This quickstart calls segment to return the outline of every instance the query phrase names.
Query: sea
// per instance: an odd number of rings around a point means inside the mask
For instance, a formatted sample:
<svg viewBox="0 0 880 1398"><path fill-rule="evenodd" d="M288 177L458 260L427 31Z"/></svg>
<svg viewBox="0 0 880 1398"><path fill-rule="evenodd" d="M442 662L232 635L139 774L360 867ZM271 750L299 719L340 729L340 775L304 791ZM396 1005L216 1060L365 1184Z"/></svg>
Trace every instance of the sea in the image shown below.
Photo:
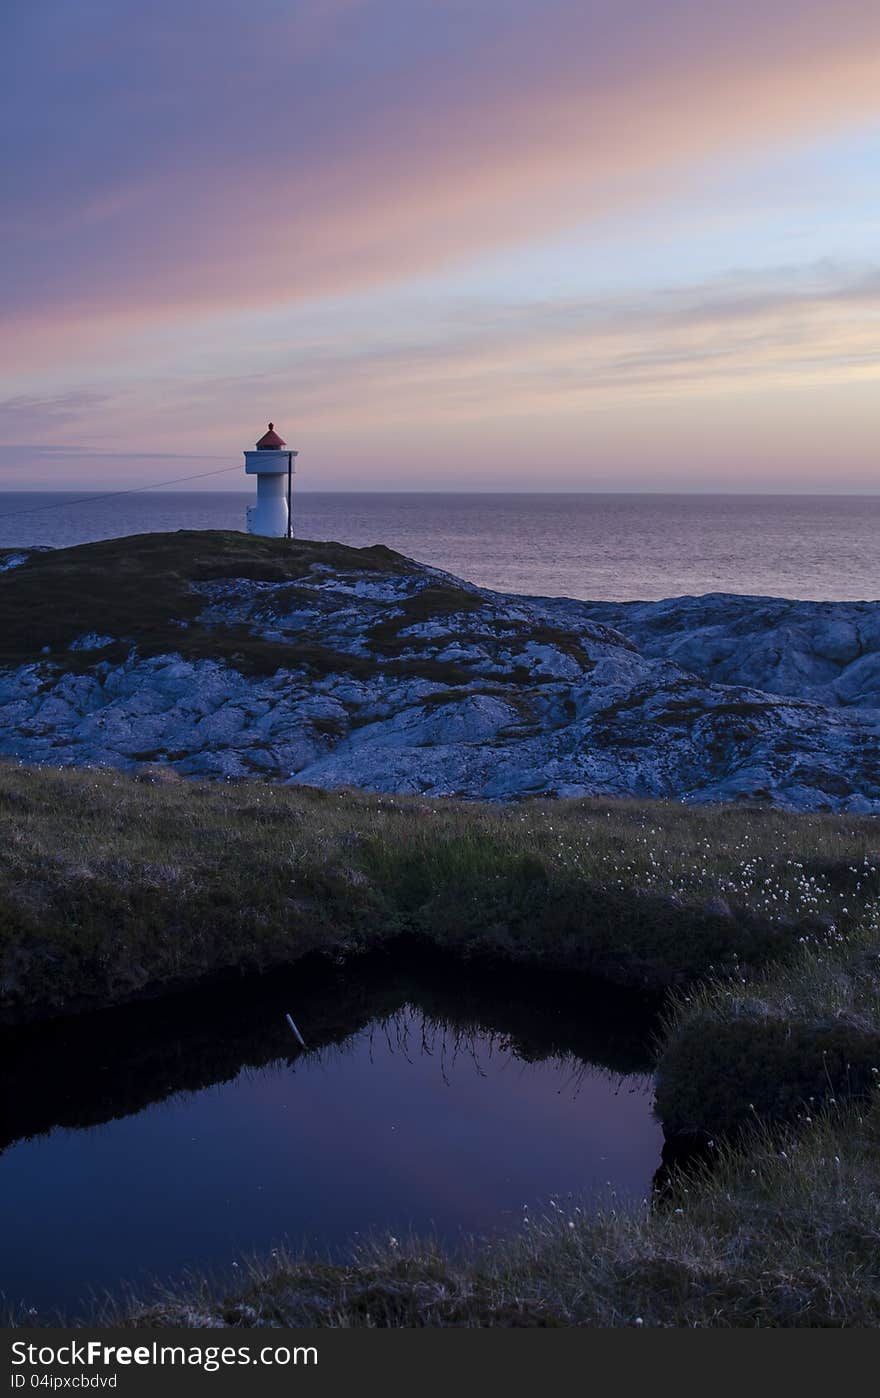
<svg viewBox="0 0 880 1398"><path fill-rule="evenodd" d="M722 592L816 600L880 600L880 496L449 493L325 493L302 490L294 495L294 530L298 537L362 546L380 543L479 585L502 591L593 600L655 600L667 597ZM0 493L0 548L40 545L59 547L146 532L186 529L243 529L250 493L199 490L100 495Z"/></svg>

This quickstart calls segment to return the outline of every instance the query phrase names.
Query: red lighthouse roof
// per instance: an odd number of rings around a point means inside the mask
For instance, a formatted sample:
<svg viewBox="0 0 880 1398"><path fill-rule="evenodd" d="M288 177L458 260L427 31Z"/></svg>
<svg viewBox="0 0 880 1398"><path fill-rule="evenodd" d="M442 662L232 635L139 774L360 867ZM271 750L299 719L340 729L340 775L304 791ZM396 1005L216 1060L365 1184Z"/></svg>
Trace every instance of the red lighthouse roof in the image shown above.
<svg viewBox="0 0 880 1398"><path fill-rule="evenodd" d="M257 441L256 446L257 450L278 449L286 446L285 442L274 430L274 423L269 422L268 427L268 431Z"/></svg>

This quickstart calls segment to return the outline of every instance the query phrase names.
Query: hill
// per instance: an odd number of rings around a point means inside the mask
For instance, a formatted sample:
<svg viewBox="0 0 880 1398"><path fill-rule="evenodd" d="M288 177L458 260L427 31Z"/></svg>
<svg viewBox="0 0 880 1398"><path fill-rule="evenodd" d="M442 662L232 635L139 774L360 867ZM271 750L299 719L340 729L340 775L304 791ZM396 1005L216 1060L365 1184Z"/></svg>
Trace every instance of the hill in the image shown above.
<svg viewBox="0 0 880 1398"><path fill-rule="evenodd" d="M333 543L273 540L213 531L181 531L8 556L0 578L0 754L30 762L132 769L156 763L188 776L258 777L331 789L346 785L386 792L479 798L618 796L771 803L799 810L880 811L880 711L875 682L880 653L880 603L837 604L825 622L826 669L797 664L796 637L815 633L815 604L747 598L683 599L692 605L649 604L653 612L557 599L509 596L473 586L379 546L360 550ZM770 653L794 657L771 666Z"/></svg>

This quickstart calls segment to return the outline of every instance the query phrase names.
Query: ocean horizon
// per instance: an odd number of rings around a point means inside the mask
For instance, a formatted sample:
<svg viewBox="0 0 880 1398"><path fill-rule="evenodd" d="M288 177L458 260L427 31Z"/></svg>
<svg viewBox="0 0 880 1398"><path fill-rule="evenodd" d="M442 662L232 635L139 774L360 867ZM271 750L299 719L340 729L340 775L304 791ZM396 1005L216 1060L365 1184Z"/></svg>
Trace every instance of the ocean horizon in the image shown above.
<svg viewBox="0 0 880 1398"><path fill-rule="evenodd" d="M301 489L294 496L294 529L299 538L331 539L358 547L380 543L481 586L507 592L597 600L646 600L718 592L790 597L802 600L876 600L880 595L880 496L473 492L325 492ZM85 496L72 492L0 492L0 547L59 547L140 533L186 529L243 529L251 492L201 490Z"/></svg>

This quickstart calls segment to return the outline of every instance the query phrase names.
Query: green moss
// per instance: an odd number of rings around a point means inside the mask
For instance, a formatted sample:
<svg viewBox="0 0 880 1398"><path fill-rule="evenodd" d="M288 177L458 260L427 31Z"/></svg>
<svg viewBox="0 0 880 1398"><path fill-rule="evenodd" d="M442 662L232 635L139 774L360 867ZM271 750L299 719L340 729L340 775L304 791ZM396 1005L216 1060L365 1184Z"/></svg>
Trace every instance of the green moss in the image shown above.
<svg viewBox="0 0 880 1398"><path fill-rule="evenodd" d="M371 648L381 654L398 655L402 650L419 646L418 638L401 636L403 630L422 622L468 613L482 609L484 603L482 598L473 592L451 584L437 583L422 588L403 601L392 616L373 627L368 635Z"/></svg>
<svg viewBox="0 0 880 1398"><path fill-rule="evenodd" d="M251 676L272 675L283 669L318 677L339 673L368 679L379 672L454 685L467 683L471 677L466 667L415 653L405 643L377 645L379 656L350 654L294 637L282 642L263 639L245 626L198 623L206 599L193 585L227 579L246 579L279 584L273 603L296 603L308 595L296 584L317 565L334 571L409 576L417 565L381 545L358 549L335 543L278 540L221 531L180 531L175 534L151 534L35 554L20 567L0 575L0 666L38 661L74 673L91 672L99 663L121 664L134 651L143 658L175 653L190 661L217 660ZM429 586L405 602L406 615L412 620L482 605L470 592L450 586ZM90 631L113 638L111 644L94 651L69 650L72 643ZM389 622L389 635L407 620Z"/></svg>
<svg viewBox="0 0 880 1398"><path fill-rule="evenodd" d="M757 1118L779 1122L808 1114L831 1097L843 1101L872 1091L880 1068L880 1025L870 1032L854 1024L801 1022L794 1018L718 1022L710 1017L694 1017L685 1021L671 1037L664 1050L657 1078L656 1110L670 1135L728 1136L753 1125Z"/></svg>
<svg viewBox="0 0 880 1398"><path fill-rule="evenodd" d="M315 564L334 569L402 575L412 571L413 564L381 545L359 550L335 543L277 540L221 531L182 531L172 534L149 534L33 554L24 564L0 575L0 665L63 657L65 668L94 664L97 658L122 658L133 645L144 655L175 651L192 658L226 658L230 652L243 657L245 666L264 671L283 662L291 649L260 642L221 628L200 628L194 624L205 600L191 585L232 577L285 584L306 576ZM110 635L117 644L113 652L78 653L67 650L73 641L88 632Z"/></svg>
<svg viewBox="0 0 880 1398"><path fill-rule="evenodd" d="M580 644L572 634L549 625L545 624L530 628L528 639L539 644L551 646L574 660L584 672L588 672L594 668L594 663Z"/></svg>
<svg viewBox="0 0 880 1398"><path fill-rule="evenodd" d="M815 1110L823 1102L865 1098L880 1080L880 938L871 868L862 867L860 881L867 885L861 924L844 937L830 928L804 940L795 956L745 983L740 975L724 982L713 981L676 999L669 1015L657 1077L657 1109L669 1133L734 1134L759 1119L778 1123Z"/></svg>
<svg viewBox="0 0 880 1398"><path fill-rule="evenodd" d="M252 1262L225 1285L199 1281L128 1307L115 1322L142 1325L494 1325L880 1326L876 1241L880 1227L880 994L876 820L612 801L538 802L503 808L253 785L148 784L113 774L0 767L0 970L7 1010L25 1015L131 998L147 985L168 987L220 969L292 963L313 950L338 958L385 946L403 931L451 951L559 968L597 970L633 985L686 983L666 1024L658 1073L657 1109L669 1129L715 1136L715 1168L672 1178L672 1207L604 1215L565 1204L512 1239L463 1246L457 1256L418 1241L368 1245L337 1266L279 1254L266 1263Z"/></svg>

